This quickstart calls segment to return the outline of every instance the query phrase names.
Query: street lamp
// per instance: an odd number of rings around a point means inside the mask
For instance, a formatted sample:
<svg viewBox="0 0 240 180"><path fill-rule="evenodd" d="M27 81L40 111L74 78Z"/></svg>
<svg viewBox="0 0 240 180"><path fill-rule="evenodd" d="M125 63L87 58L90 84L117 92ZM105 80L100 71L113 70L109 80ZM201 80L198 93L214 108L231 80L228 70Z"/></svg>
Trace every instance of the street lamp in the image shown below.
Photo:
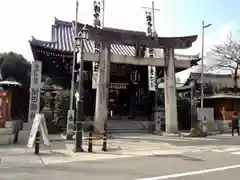
<svg viewBox="0 0 240 180"><path fill-rule="evenodd" d="M74 152L84 152L83 147L82 149L83 139L83 129L84 111L84 96L83 77L83 70L84 52L84 41L87 40L88 40L89 34L88 30L85 25L82 29L80 33L75 37L75 41L78 54L77 53L77 58L80 65L78 76L78 93L77 106L76 125L76 139Z"/></svg>
<svg viewBox="0 0 240 180"><path fill-rule="evenodd" d="M203 66L204 60L204 32L205 28L209 27L213 24L209 24L205 25L204 21L202 21L202 53L201 68L201 107L202 109L204 105L203 101L204 91L204 81L203 70L204 64Z"/></svg>

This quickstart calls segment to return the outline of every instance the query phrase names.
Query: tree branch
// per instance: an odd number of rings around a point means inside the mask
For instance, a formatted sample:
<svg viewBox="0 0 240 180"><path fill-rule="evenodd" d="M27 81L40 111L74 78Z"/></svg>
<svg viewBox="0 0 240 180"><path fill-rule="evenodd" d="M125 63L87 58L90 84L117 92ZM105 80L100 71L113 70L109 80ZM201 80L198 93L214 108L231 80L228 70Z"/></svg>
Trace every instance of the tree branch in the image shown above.
<svg viewBox="0 0 240 180"><path fill-rule="evenodd" d="M240 42L238 41L234 41L230 35L227 40L227 41L213 47L212 50L212 51L217 58L216 63L215 65L220 68L226 68L231 69L235 71L239 66L237 65L240 65Z"/></svg>

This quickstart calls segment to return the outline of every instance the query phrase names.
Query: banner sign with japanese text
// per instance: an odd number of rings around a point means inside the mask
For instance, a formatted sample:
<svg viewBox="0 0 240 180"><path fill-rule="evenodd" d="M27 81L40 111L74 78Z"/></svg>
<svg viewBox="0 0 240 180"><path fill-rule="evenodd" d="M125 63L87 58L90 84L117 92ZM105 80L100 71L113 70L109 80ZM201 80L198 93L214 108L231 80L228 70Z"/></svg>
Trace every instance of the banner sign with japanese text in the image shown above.
<svg viewBox="0 0 240 180"><path fill-rule="evenodd" d="M39 61L34 61L31 66L31 81L30 88L29 93L30 91L29 102L29 109L28 122L33 121L34 118L36 113L38 113L40 109L40 90L41 86L42 70L42 63Z"/></svg>
<svg viewBox="0 0 240 180"><path fill-rule="evenodd" d="M98 83L98 76L99 72L98 71L99 67L99 63L97 62L93 62L92 65L92 89L97 89Z"/></svg>
<svg viewBox="0 0 240 180"><path fill-rule="evenodd" d="M148 66L148 87L149 91L156 91L156 70L155 66Z"/></svg>

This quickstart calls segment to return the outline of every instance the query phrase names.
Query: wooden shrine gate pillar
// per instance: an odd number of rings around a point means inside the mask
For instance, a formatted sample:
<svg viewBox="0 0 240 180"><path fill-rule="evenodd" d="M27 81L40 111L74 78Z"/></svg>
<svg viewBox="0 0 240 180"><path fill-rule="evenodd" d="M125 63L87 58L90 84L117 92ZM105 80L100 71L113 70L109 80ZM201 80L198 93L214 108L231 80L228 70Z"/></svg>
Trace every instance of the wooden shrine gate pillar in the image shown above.
<svg viewBox="0 0 240 180"><path fill-rule="evenodd" d="M171 133L177 133L178 131L178 126L177 107L176 88L175 66L174 51L174 49L172 48L164 48L164 83L165 89L164 87L165 99L165 122L166 132Z"/></svg>
<svg viewBox="0 0 240 180"><path fill-rule="evenodd" d="M108 86L109 82L110 66L110 59L111 53L110 48L110 44L101 43L102 47L99 55L99 68L98 83L98 87L96 90L96 104L95 109L94 124L94 128L95 132L100 133L104 133L104 125L106 121L108 118L108 93L109 91Z"/></svg>

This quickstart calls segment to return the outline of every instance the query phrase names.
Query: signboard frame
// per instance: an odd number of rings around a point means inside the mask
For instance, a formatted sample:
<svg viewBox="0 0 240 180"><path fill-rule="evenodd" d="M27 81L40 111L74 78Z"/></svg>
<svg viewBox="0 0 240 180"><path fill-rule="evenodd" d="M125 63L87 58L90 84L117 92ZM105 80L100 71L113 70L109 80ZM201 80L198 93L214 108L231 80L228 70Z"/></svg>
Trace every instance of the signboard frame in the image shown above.
<svg viewBox="0 0 240 180"><path fill-rule="evenodd" d="M39 130L44 144L48 146L51 150L51 143L49 139L48 132L44 115L43 113L37 113L34 118L33 121L32 127L30 132L27 145L26 150L29 148L33 148L35 143L37 133Z"/></svg>

